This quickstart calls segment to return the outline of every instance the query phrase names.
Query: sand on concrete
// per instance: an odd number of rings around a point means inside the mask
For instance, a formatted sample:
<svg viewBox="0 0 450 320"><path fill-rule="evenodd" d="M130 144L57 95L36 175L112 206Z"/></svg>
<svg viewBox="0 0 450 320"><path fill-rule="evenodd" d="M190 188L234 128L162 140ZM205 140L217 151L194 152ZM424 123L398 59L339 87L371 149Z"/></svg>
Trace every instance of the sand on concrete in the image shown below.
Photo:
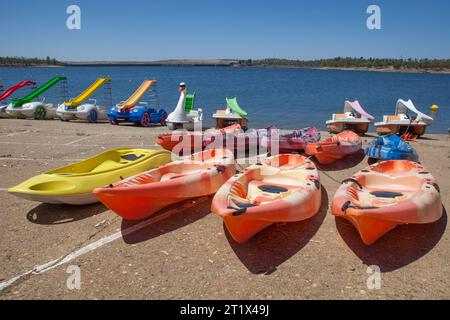
<svg viewBox="0 0 450 320"><path fill-rule="evenodd" d="M450 293L450 243L446 210L442 219L433 224L399 226L371 247L364 246L354 228L348 222L330 215L330 204L339 182L368 164L363 154L354 155L329 167L321 167L320 175L323 188L323 204L319 213L309 220L295 223L273 225L243 245L234 243L226 231L220 218L210 213L211 198L196 199L162 211L163 219L144 225L124 221L100 204L78 207L41 204L20 199L8 194L6 189L36 174L83 159L108 149L118 147L140 147L155 148L155 137L165 129L157 127L147 128L53 121L41 121L0 119L0 267L0 281L5 287L0 293L0 299L298 299L450 299ZM430 170L439 181L444 209L450 208L450 141L448 135L427 134L425 138L413 143L419 154L422 164ZM368 289L368 266L377 265L381 270L381 289ZM71 270L70 266L79 266L82 288L70 290L67 285ZM93 249L89 245L101 239L106 243ZM38 274L36 267L51 263ZM373 138L363 137L365 146Z"/></svg>

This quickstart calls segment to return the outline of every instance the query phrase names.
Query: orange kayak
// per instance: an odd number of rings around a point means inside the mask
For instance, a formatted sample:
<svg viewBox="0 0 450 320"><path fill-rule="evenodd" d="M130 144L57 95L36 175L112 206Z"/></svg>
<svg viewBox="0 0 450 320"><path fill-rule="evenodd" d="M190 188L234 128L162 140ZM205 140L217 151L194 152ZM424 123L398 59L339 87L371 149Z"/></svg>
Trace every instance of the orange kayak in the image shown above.
<svg viewBox="0 0 450 320"><path fill-rule="evenodd" d="M308 155L315 156L320 163L325 165L330 164L351 154L358 152L362 146L362 142L359 136L355 133L351 131L344 131L325 140L314 143L308 143L305 150Z"/></svg>
<svg viewBox="0 0 450 320"><path fill-rule="evenodd" d="M392 160L377 163L357 173L350 179L345 180L334 196L332 207L332 212L335 216L342 217L350 221L357 229L365 245L371 245L385 234L400 224L422 224L435 222L441 218L443 211L439 189L435 179L424 167L417 163L404 160Z"/></svg>
<svg viewBox="0 0 450 320"><path fill-rule="evenodd" d="M203 150L207 145L214 141L214 137L220 136L221 138L225 134L241 130L241 126L239 124L235 124L221 129L211 129L207 131L203 132L188 132L170 133L159 135L157 138L156 143L162 147L166 150L171 151L179 155L189 154L194 152Z"/></svg>
<svg viewBox="0 0 450 320"><path fill-rule="evenodd" d="M178 135L170 133L159 135L157 138L156 143L166 150L171 151L178 151L173 149L178 145L183 147L183 152L174 152L175 154L182 155L192 153L194 153L196 149L200 151L204 149L205 145L202 132L186 132ZM187 149L190 152L186 152Z"/></svg>
<svg viewBox="0 0 450 320"><path fill-rule="evenodd" d="M276 222L293 222L307 219L313 216L319 211L321 204L321 189L318 172L313 162L300 155L283 154L270 158L262 163L250 167L241 174L236 175L220 188L212 201L212 212L222 217L227 228L233 239L241 244L265 228Z"/></svg>
<svg viewBox="0 0 450 320"><path fill-rule="evenodd" d="M93 190L96 197L106 206L125 219L138 220L146 218L164 207L187 199L214 194L235 172L234 155L228 149L216 149L202 152L170 163L160 167L107 186Z"/></svg>

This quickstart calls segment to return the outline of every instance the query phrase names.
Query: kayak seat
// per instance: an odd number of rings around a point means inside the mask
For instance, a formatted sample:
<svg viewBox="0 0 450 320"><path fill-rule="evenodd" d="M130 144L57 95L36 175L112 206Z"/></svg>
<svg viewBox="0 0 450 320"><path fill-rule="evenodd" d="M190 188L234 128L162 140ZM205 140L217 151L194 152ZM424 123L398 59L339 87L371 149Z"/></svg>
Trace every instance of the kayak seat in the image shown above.
<svg viewBox="0 0 450 320"><path fill-rule="evenodd" d="M145 156L146 155L142 154L138 156L135 154L127 154L120 157L123 159L129 161L135 161Z"/></svg>
<svg viewBox="0 0 450 320"><path fill-rule="evenodd" d="M278 194L289 191L286 188L273 185L261 185L257 188L266 193L269 193Z"/></svg>
<svg viewBox="0 0 450 320"><path fill-rule="evenodd" d="M261 204L263 202L270 202L283 197L283 194L289 192L289 188L274 184L269 183L266 181L254 180L249 183L248 188L248 192L247 199L249 199L251 203L257 204Z"/></svg>
<svg viewBox="0 0 450 320"><path fill-rule="evenodd" d="M370 192L370 194L378 198L393 198L402 197L403 195L402 193L387 191L372 191L374 192Z"/></svg>

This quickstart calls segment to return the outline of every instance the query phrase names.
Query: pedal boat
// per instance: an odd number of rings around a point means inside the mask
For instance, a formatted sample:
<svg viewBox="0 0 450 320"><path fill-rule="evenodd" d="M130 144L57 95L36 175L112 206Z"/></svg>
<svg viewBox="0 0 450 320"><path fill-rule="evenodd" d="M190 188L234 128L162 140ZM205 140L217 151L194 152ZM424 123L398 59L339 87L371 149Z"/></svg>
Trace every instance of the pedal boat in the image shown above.
<svg viewBox="0 0 450 320"><path fill-rule="evenodd" d="M365 154L369 157L373 159L384 160L403 160L418 161L418 155L415 149L407 142L398 136L394 134L390 134L375 138L369 145L365 150Z"/></svg>
<svg viewBox="0 0 450 320"><path fill-rule="evenodd" d="M350 130L360 134L364 134L367 133L370 124L374 117L366 112L363 108L358 100L352 101L346 100L344 104L344 113L340 114L333 114L331 120L326 121L326 127L330 133L338 133L342 132L346 130Z"/></svg>
<svg viewBox="0 0 450 320"><path fill-rule="evenodd" d="M419 111L415 106L411 100L406 101L399 98L396 105L396 115L385 115L382 122L375 123L376 131L379 135L383 135L392 133L397 134L411 133L412 134L419 137L425 134L427 128L433 120L433 118ZM412 112L415 115L409 115L408 111Z"/></svg>

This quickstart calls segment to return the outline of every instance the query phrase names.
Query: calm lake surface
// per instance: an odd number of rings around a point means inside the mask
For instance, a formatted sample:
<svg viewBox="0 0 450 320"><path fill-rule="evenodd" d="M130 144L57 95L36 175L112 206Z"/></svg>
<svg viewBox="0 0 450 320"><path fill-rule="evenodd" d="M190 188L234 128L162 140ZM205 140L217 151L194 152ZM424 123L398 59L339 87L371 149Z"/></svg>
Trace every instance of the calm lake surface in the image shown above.
<svg viewBox="0 0 450 320"><path fill-rule="evenodd" d="M259 128L274 125L280 128L289 129L312 126L324 129L324 122L331 117L331 113L342 113L344 99L359 99L365 109L376 117L376 121L381 121L383 114L394 114L397 98L412 99L420 111L431 114L430 106L437 103L441 111L432 115L435 119L428 131L436 133L445 132L450 128L450 74L420 74L298 69L278 68L183 67L66 67L64 68L0 68L0 83L6 88L22 80L34 80L40 85L55 75L64 75L68 76L69 95L74 98L99 77L108 76L113 79L112 86L113 103L116 103L126 99L140 84L146 78L158 80L158 91L160 99L160 106L171 112L178 101L178 84L183 81L187 83L188 91L196 93L196 105L204 110L206 125L212 125L213 121L211 117L215 110L225 106L225 97L237 97L240 104L249 114L249 128ZM58 103L62 100L60 86L56 86L44 94L46 101ZM19 98L28 93L29 89L17 91L14 97ZM104 101L104 93L100 90L94 97Z"/></svg>

